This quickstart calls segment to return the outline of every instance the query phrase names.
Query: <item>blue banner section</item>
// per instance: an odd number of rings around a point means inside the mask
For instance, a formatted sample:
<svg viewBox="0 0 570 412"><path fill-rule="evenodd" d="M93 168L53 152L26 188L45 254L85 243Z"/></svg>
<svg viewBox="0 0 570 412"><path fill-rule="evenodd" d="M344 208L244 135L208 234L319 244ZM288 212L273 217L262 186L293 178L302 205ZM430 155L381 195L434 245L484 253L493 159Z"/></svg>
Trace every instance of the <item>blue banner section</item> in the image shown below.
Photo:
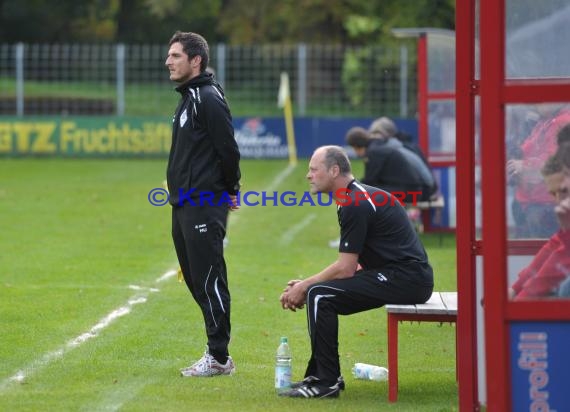
<svg viewBox="0 0 570 412"><path fill-rule="evenodd" d="M569 350L570 334L570 323L554 322L518 322L511 324L510 331L512 387L512 411L550 412L567 410L570 403L570 392L567 385L570 380L570 354Z"/></svg>
<svg viewBox="0 0 570 412"><path fill-rule="evenodd" d="M287 158L288 154L287 142L284 118L270 118L234 118L235 133L243 158ZM374 118L325 118L294 118L294 130L298 156L302 158L310 158L315 148L324 145L336 145L345 146L345 134L351 127L359 126L367 129ZM399 129L412 137L413 141L417 141L417 121L410 119L394 119Z"/></svg>

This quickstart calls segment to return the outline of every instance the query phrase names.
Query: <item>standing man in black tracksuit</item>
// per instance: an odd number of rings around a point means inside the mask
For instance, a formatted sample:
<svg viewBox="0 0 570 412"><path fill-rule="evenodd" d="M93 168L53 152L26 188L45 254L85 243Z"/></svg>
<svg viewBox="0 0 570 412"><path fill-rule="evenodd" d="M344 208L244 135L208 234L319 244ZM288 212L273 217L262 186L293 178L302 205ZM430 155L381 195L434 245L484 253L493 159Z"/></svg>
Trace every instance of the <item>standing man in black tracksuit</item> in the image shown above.
<svg viewBox="0 0 570 412"><path fill-rule="evenodd" d="M311 355L303 381L292 384L290 391L280 394L287 397L307 398L337 397L344 384L341 375L338 348L338 315L347 315L383 306L388 303L403 304L425 303L433 291L433 272L423 246L399 201L387 192L358 182L353 177L349 160L345 152L339 146L324 146L317 149L310 160L308 178L312 193L324 193L331 192L338 203L337 212L341 235L338 257L336 261L316 274L303 280L290 280L280 299L282 307L293 311L307 304L307 319L311 344Z"/></svg>
<svg viewBox="0 0 570 412"><path fill-rule="evenodd" d="M223 242L228 211L238 209L236 201L241 176L239 166L240 154L234 135L231 114L221 87L206 70L209 58L209 48L205 38L195 33L177 31L169 42L168 56L165 63L170 73L170 79L178 84L177 91L182 95L173 119L172 143L167 170L167 181L172 209L172 235L180 266L187 286L201 309L205 323L207 338L207 350L200 360L181 370L182 376L195 376L202 377L231 374L236 369L228 351L231 327L230 318L230 295L228 287L226 266L223 254Z"/></svg>

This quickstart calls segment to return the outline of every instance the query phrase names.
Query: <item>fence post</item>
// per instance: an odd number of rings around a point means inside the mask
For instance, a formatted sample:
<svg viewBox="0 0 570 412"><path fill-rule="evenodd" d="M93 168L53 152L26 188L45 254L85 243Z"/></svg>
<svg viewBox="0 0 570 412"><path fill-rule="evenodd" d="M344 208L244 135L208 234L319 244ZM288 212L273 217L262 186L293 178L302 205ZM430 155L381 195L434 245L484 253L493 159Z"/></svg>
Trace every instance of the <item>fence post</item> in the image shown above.
<svg viewBox="0 0 570 412"><path fill-rule="evenodd" d="M217 63L216 72L216 79L224 89L225 88L226 66L226 45L223 43L218 43L216 50Z"/></svg>
<svg viewBox="0 0 570 412"><path fill-rule="evenodd" d="M407 102L408 94L408 51L407 46L403 45L400 48L400 117L407 118L408 114L408 106Z"/></svg>
<svg viewBox="0 0 570 412"><path fill-rule="evenodd" d="M16 106L17 116L22 117L24 114L24 54L24 43L17 43L15 46L15 50L16 82Z"/></svg>
<svg viewBox="0 0 570 412"><path fill-rule="evenodd" d="M116 68L116 77L117 99L117 105L116 112L117 116L123 116L125 113L125 44L117 44L116 51L116 59L117 63Z"/></svg>
<svg viewBox="0 0 570 412"><path fill-rule="evenodd" d="M298 61L297 88L297 101L298 111L299 115L304 116L306 113L306 96L307 74L307 45L302 43L298 45L297 57Z"/></svg>

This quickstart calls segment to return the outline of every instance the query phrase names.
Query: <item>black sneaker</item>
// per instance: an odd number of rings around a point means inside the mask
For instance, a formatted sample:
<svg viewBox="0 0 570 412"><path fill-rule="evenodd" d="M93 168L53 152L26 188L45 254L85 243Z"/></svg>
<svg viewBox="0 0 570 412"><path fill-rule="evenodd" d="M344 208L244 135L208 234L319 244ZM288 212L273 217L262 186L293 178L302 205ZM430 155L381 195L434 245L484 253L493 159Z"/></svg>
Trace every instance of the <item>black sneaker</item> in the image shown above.
<svg viewBox="0 0 570 412"><path fill-rule="evenodd" d="M300 381L296 382L292 382L290 386L290 389L296 389L306 385L310 385L315 383L319 381L319 379L314 376L309 376ZM340 390L344 390L345 388L345 383L342 376L339 376L337 380L337 384Z"/></svg>
<svg viewBox="0 0 570 412"><path fill-rule="evenodd" d="M338 383L330 387L324 385L320 385L316 383L306 384L279 394L279 396L289 397L294 398L339 398L340 388Z"/></svg>

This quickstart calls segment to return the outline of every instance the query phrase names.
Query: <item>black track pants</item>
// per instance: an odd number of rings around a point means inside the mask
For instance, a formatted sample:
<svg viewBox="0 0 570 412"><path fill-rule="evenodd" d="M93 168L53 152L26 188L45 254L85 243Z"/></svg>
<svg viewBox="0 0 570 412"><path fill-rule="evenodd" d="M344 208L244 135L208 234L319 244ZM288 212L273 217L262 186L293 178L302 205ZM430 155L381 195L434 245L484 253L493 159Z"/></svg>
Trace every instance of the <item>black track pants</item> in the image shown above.
<svg viewBox="0 0 570 412"><path fill-rule="evenodd" d="M348 315L383 306L388 303L403 304L423 303L429 299L434 286L426 286L416 274L408 274L400 269L392 268L385 268L381 270L358 271L353 277L315 284L308 289L306 303L307 317L312 354L308 364L305 376L314 376L320 379L325 385L334 385L341 374L340 368L338 346L338 315Z"/></svg>
<svg viewBox="0 0 570 412"><path fill-rule="evenodd" d="M209 353L216 357L223 357L228 355L228 346L230 338L231 325L230 320L230 295L228 286L226 265L223 254L223 243L228 212L227 203L216 206L207 205L201 206L195 206L186 202L182 207L174 207L172 215L172 235L177 255L187 287L201 309L204 318L208 344Z"/></svg>

